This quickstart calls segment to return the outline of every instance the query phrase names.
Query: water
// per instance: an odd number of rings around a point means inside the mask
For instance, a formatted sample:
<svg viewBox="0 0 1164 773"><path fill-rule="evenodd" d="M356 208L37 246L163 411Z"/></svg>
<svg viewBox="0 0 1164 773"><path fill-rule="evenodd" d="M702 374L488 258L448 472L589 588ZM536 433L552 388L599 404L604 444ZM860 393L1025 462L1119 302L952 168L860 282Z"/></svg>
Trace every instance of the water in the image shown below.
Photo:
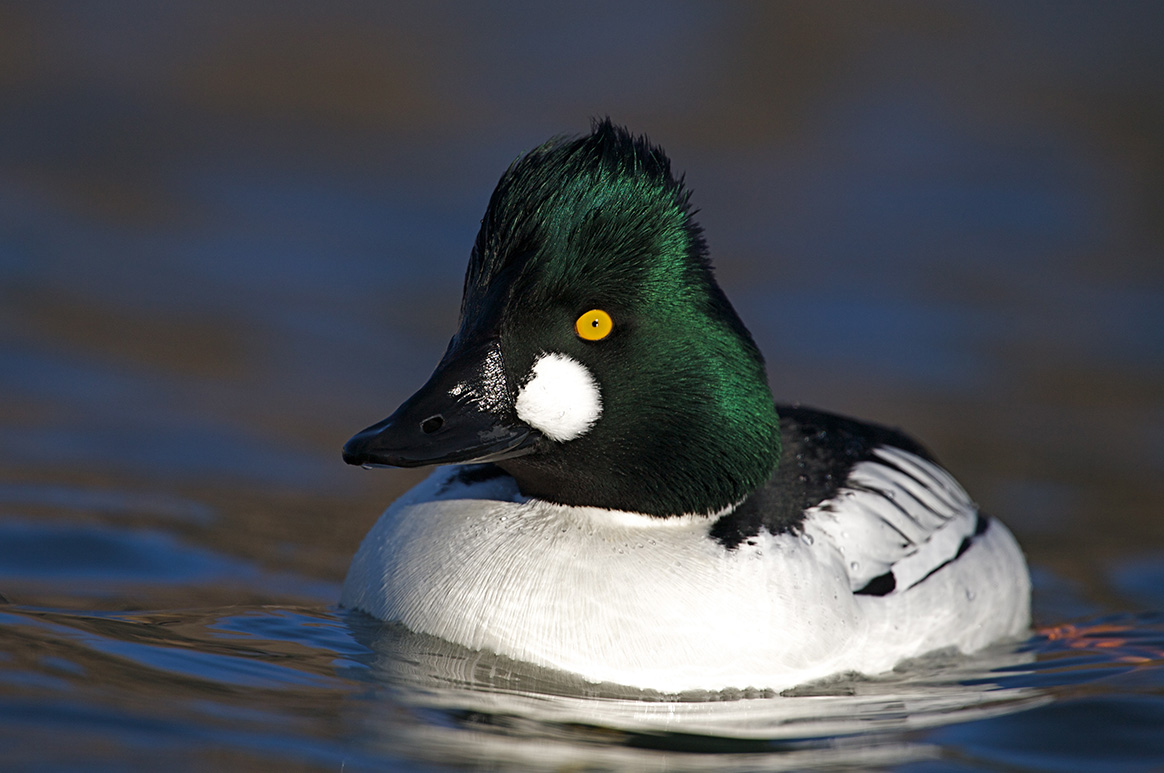
<svg viewBox="0 0 1164 773"><path fill-rule="evenodd" d="M771 770L912 765L1025 769L1152 769L1164 753L1159 694L1164 685L1164 615L1117 616L1045 630L1024 643L995 646L972 657L938 654L904 665L896 672L874 678L847 677L783 694L641 695L613 686L576 685L556 674L463 649L330 607L288 605L140 612L80 612L16 606L0 616L5 631L3 737L9 765L109 766L262 767L426 769L467 765L501 769ZM1088 738L1070 738L1071 723L1087 725Z"/></svg>
<svg viewBox="0 0 1164 773"><path fill-rule="evenodd" d="M861 5L674 4L565 8L449 4L425 10L357 4L323 8L44 3L0 6L0 593L0 757L9 769L389 769L868 770L1151 770L1164 768L1164 240L1158 216L1164 197L1164 27L1156 6ZM844 678L785 694L647 695L587 684L387 627L335 606L348 561L375 518L419 473L348 468L338 458L343 440L389 412L429 375L453 328L467 251L492 184L517 151L606 113L663 143L692 186L722 282L765 353L777 395L908 428L936 452L984 507L1014 529L1034 570L1036 631L968 658L939 653L877 678Z"/></svg>

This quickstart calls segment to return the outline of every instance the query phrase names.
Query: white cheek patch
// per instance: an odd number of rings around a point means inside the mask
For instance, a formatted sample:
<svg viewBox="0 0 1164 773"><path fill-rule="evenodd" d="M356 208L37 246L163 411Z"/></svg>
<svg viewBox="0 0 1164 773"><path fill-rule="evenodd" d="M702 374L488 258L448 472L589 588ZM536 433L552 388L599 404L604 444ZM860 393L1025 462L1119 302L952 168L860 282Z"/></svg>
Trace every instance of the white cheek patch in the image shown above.
<svg viewBox="0 0 1164 773"><path fill-rule="evenodd" d="M516 402L516 412L520 419L553 440L561 442L574 439L586 433L602 414L602 403L597 383L588 369L577 361L563 354L554 353L540 356L532 366L530 380L520 389Z"/></svg>

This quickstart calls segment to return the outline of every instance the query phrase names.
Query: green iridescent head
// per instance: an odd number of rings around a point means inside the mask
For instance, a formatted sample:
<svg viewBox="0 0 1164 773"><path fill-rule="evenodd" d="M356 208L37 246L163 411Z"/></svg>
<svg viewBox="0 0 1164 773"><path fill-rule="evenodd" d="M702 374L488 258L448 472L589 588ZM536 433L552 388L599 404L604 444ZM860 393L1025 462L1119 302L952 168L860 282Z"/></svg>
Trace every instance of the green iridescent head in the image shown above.
<svg viewBox="0 0 1164 773"><path fill-rule="evenodd" d="M534 379L535 364L552 354L581 363L596 385L601 412L583 432L563 440L543 435L526 453L496 462L516 478L524 494L562 503L629 510L657 516L715 512L743 499L771 476L780 454L777 418L760 353L713 276L701 230L692 217L688 190L672 176L664 151L605 120L582 138L552 140L521 157L505 172L489 202L467 271L460 329L449 351L487 340L499 341L507 388L520 416L522 393ZM578 328L579 318L593 309L609 315L610 332L594 340ZM560 382L545 378L547 388L559 389Z"/></svg>

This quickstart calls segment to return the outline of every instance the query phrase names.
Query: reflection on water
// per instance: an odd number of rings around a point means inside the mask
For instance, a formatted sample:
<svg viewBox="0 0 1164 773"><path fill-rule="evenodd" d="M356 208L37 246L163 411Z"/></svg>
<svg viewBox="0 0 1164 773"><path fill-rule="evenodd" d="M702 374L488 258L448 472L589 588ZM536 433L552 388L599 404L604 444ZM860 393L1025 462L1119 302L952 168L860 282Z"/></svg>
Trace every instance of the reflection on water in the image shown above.
<svg viewBox="0 0 1164 773"><path fill-rule="evenodd" d="M392 706L411 708L412 722L384 722L374 714L367 727L382 746L443 763L495 760L509 766L549 770L597 762L627 769L721 769L759 765L766 769L785 769L811 764L898 762L935 756L935 747L907 740L909 731L988 718L1028 708L1049 700L1040 690L1019 686L1000 688L993 680L995 670L1031 663L1035 656L1013 645L997 647L971 658L935 655L904 665L894 673L873 678L847 676L777 694L766 691L693 692L676 696L648 693L612 685L595 685L486 653L478 653L352 614L357 639L367 639L373 654L372 674L378 683L391 686ZM651 762L641 750L672 752ZM447 720L433 722L434 711Z"/></svg>
<svg viewBox="0 0 1164 773"><path fill-rule="evenodd" d="M141 764L187 754L190 768L223 761L244 766L248 758L351 769L388 764L407 770L420 764L498 766L503 769L557 770L573 767L621 770L782 770L809 767L860 769L942 758L955 748L968 763L1007 759L1008 743L982 743L1000 733L1046 744L1078 724L1048 725L1114 705L1125 684L1135 684L1142 706L1124 721L1122 754L1132 759L1160 760L1164 739L1146 729L1164 714L1164 615L1125 616L1048 629L1026 642L995 646L972 657L934 654L876 678L845 677L779 694L698 694L667 696L575 682L562 675L461 648L378 623L360 614L317 608L235 608L148 613L76 613L12 606L0 614L3 637L1 681L6 698L0 706L0 737L64 735L71 738L64 761L130 761ZM1099 748L1079 743L1080 765ZM7 759L10 764L35 761L30 756ZM1110 740L1102 727L1090 729Z"/></svg>
<svg viewBox="0 0 1164 773"><path fill-rule="evenodd" d="M438 4L0 4L0 596L0 739L0 764L13 768L423 770L444 767L650 769L1150 770L1164 768L1164 623L1164 145L1164 5L749 3L481 4ZM336 611L340 583L360 539L387 504L424 474L345 469L338 448L354 431L385 415L428 377L454 326L465 261L492 185L517 152L605 113L661 143L690 182L721 281L764 352L777 396L896 425L917 434L1019 538L1034 572L1037 636L969 658L930 658L883 678L842 680L789 695L634 697L456 649Z"/></svg>

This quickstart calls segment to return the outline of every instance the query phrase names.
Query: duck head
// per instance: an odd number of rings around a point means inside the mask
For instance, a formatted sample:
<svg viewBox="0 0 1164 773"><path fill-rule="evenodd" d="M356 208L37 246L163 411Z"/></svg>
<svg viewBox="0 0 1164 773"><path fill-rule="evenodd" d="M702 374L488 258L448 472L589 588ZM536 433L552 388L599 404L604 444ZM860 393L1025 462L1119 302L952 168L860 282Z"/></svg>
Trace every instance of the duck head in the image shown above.
<svg viewBox="0 0 1164 773"><path fill-rule="evenodd" d="M429 381L386 419L358 433L344 447L344 460L355 465L411 466L492 461L512 476L524 495L562 504L624 510L658 517L717 512L738 502L770 478L780 455L778 421L761 356L749 334L714 279L700 227L694 222L687 189L673 177L664 151L605 120L584 137L554 139L518 159L505 172L491 198L470 256L457 331Z"/></svg>

